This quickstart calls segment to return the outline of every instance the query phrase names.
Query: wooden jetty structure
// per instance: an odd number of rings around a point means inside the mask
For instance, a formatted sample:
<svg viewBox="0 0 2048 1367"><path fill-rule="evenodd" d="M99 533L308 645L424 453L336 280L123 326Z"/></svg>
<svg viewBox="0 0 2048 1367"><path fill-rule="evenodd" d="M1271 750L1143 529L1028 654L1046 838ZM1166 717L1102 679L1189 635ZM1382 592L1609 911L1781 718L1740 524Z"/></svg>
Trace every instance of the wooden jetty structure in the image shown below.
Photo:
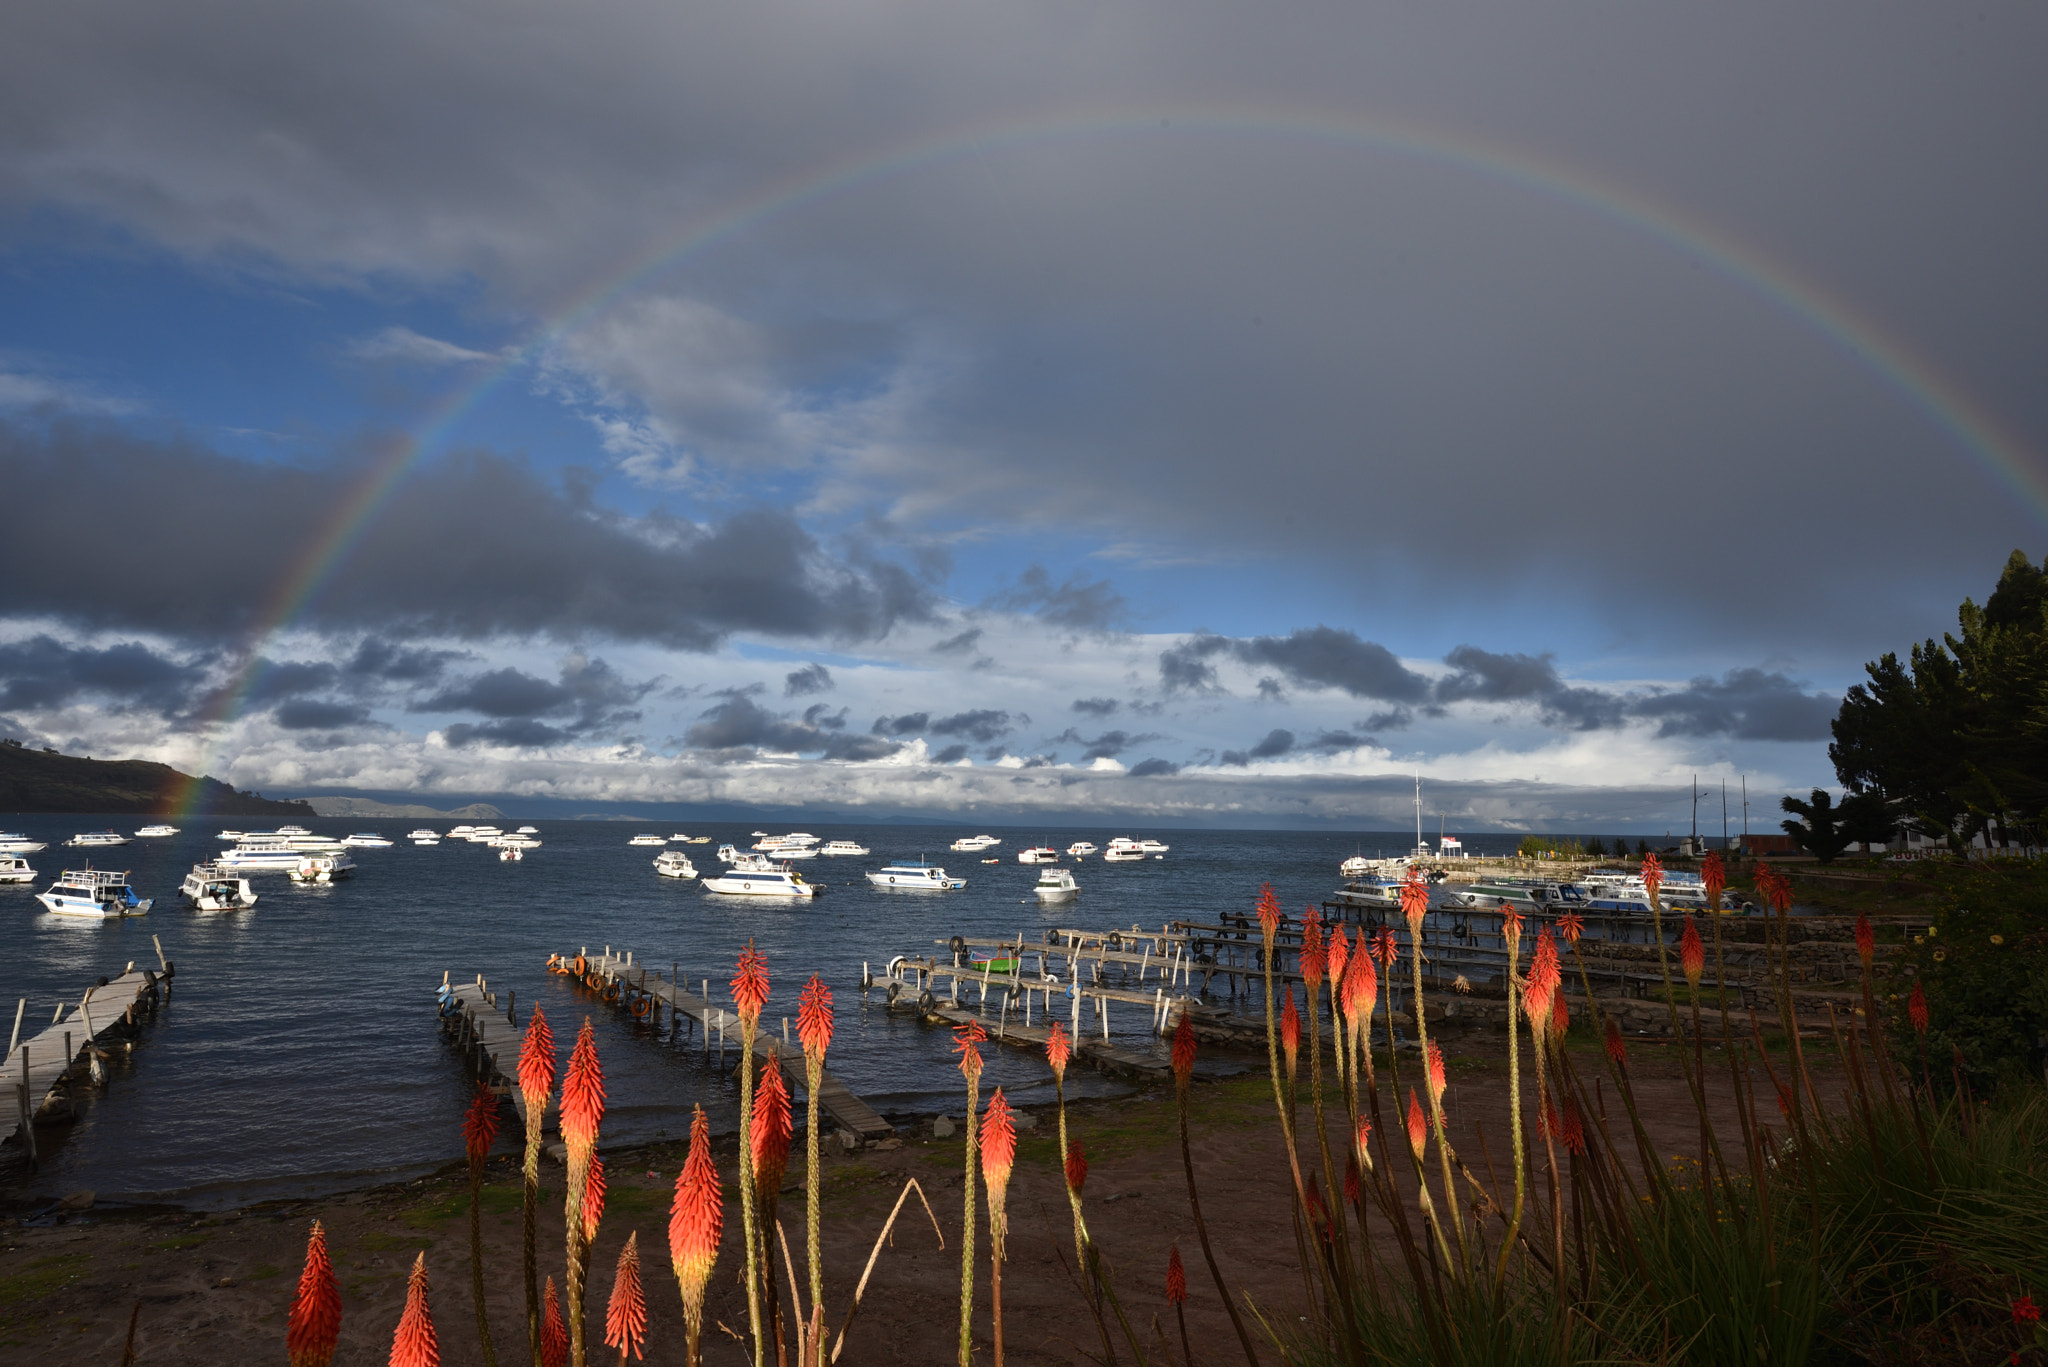
<svg viewBox="0 0 2048 1367"><path fill-rule="evenodd" d="M176 967L163 955L160 938L152 937L159 955L159 970L140 969L132 960L118 977L103 977L87 988L75 1007L60 1003L49 1026L24 1038L25 997L19 1004L0 1077L12 1085L16 1103L4 1137L18 1140L32 1166L37 1162L36 1125L51 1118L63 1105L79 1074L93 1084L106 1081L104 1043L118 1040L123 1045L132 1042L141 1021L153 1013L169 994Z"/></svg>
<svg viewBox="0 0 2048 1367"><path fill-rule="evenodd" d="M740 1022L736 1013L708 1001L708 981L700 983L700 992L691 992L679 980L679 965L672 965L668 973L635 962L633 952L616 952L608 945L600 955L590 955L587 945L579 955L552 955L549 967L569 972L613 1008L626 1012L657 1030L662 1028L661 1013L666 1009L670 1034L686 1025L699 1030L707 1054L715 1030L721 1057L728 1039L738 1042ZM820 1108L841 1129L864 1143L893 1138L895 1127L828 1070L822 1075L818 1093ZM789 1048L786 1039L779 1042L768 1029L757 1029L752 1049L758 1059L779 1064L794 1096L802 1095L807 1079L802 1050Z"/></svg>
<svg viewBox="0 0 2048 1367"><path fill-rule="evenodd" d="M474 1076L498 1095L510 1097L524 1127L527 1113L525 1098L517 1083L517 1063L524 1030L516 1021L516 997L509 993L503 1008L483 975L476 975L473 982L454 984L444 971L440 1012L445 1029L453 1036Z"/></svg>

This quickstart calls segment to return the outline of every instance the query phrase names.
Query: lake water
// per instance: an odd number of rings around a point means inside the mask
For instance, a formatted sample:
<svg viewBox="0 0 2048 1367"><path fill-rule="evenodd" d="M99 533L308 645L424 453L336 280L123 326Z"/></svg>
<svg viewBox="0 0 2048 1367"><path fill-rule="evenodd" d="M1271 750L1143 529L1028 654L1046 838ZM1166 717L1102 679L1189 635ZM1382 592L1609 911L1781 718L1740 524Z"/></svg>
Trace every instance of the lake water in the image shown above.
<svg viewBox="0 0 2048 1367"><path fill-rule="evenodd" d="M803 829L871 847L871 858L816 859L798 867L830 891L807 906L720 897L652 872L655 849L627 845L634 832L675 830L609 822L537 821L544 846L514 864L465 841L418 849L402 839L420 820L316 820L304 823L323 835L378 828L395 847L355 850L356 876L330 888L298 888L280 873L254 876L258 907L225 915L186 910L176 890L189 866L218 852L221 828L267 828L262 819L191 823L177 836L92 851L59 848L73 833L106 827L132 833L139 818L7 817L5 826L51 844L28 859L40 875L32 885L0 885L0 1008L27 999L25 1034L129 961L154 966L156 936L179 971L170 1001L68 1130L44 1129L43 1165L25 1190L220 1207L411 1177L461 1156L460 1118L472 1084L436 1026L433 992L446 970L462 981L482 972L496 991L545 1008L564 1054L585 1014L592 1018L608 1082L603 1142L632 1143L686 1134L692 1105L702 1102L721 1131L736 1124L736 1089L689 1043L659 1041L543 968L548 954L611 945L654 967L680 963L685 980L710 979L719 1002L734 959L750 937L768 957L773 994L764 1021L793 1015L800 985L814 971L833 987L839 1020L828 1066L859 1094L896 1119L955 1107L961 1085L947 1033L862 1000L860 969L956 935L1040 938L1054 924L1105 928L1250 912L1265 881L1294 913L1338 888L1337 863L1354 852L1398 854L1413 840L1399 833L1150 832L1173 847L1164 859L1122 864L1067 860L1084 890L1078 904L1043 912L1031 892L1038 870L1015 862L1020 847L1088 840L1102 846L1121 829L991 829L1004 843L980 857L946 848L969 829L814 824ZM87 858L98 868L129 869L138 894L157 899L150 915L103 923L46 915L32 895ZM867 886L863 871L922 853L969 881L958 893L883 893ZM984 1077L1026 1107L1051 1099L1050 1073L1036 1054L990 1047ZM750 826L691 827L714 844L685 846L700 872L717 870L716 844L751 845ZM1145 1012L1132 1006L1116 1024L1120 1042L1145 1047ZM1077 1069L1072 1090L1097 1095L1119 1090L1117 1081ZM1465 836L1474 855L1511 851L1517 836Z"/></svg>

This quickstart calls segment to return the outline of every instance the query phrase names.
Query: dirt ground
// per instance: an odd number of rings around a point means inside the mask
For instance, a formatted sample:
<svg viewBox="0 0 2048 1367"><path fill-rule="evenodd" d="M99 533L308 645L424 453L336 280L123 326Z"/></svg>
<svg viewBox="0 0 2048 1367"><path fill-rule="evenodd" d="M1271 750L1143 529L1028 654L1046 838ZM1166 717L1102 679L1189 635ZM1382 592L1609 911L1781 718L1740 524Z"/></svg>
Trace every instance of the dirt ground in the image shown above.
<svg viewBox="0 0 2048 1367"><path fill-rule="evenodd" d="M14 1361L118 1362L136 1305L136 1362L164 1367L283 1360L286 1316L311 1218L323 1221L344 1296L340 1364L384 1362L415 1252L425 1251L443 1363L483 1363L470 1288L466 1175L459 1162L433 1178L311 1202L275 1203L223 1214L92 1211L52 1226L25 1226L18 1206L0 1226L0 1355ZM913 1194L878 1260L840 1362L942 1364L957 1361L963 1139L932 1139L928 1123L899 1146L824 1159L826 1303L836 1325L898 1192L914 1177L936 1214L943 1244ZM1174 1363L1182 1356L1163 1286L1169 1245L1178 1242L1188 1273L1187 1325L1199 1361L1232 1362L1240 1353L1197 1240L1178 1143L1171 1085L1069 1108L1070 1131L1088 1150L1085 1212L1131 1319L1154 1349L1163 1324ZM1305 1289L1296 1258L1288 1169L1264 1071L1193 1087L1191 1143L1202 1205L1223 1279L1277 1326L1298 1323ZM1045 1109L1021 1139L1009 1200L1011 1234L1003 1281L1006 1357L1016 1364L1079 1362L1099 1353L1094 1325L1072 1275L1072 1231L1058 1170L1054 1112ZM666 1252L667 1209L683 1151L666 1146L605 1153L610 1193L592 1264L591 1343L598 1344L618 1253L629 1232L639 1231L650 1318L649 1362L684 1361L682 1308ZM1509 1173L1505 1061L1499 1035L1446 1038L1452 1143L1476 1173ZM487 1170L484 1220L490 1328L501 1364L527 1361L520 1270L518 1161L508 1134ZM1631 1042L1636 1092L1663 1160L1698 1152L1698 1120L1669 1045ZM720 1325L744 1332L747 1312L739 1284L735 1157L729 1142L721 1155L728 1223L707 1315L706 1362L738 1365L752 1358ZM559 1165L544 1160L540 1266L560 1279L562 1239ZM975 1339L985 1359L990 1328L985 1209L977 1212ZM802 1277L802 1149L798 1141L781 1210ZM1715 1113L1732 1118L1727 1067L1708 1055ZM1403 1058L1401 1105L1418 1074L1411 1054ZM1608 1092L1616 1139L1627 1147L1625 1118ZM1303 1163L1318 1166L1303 1107ZM1601 1068L1590 1044L1579 1065L1589 1081ZM1759 1069L1758 1096L1772 1095Z"/></svg>

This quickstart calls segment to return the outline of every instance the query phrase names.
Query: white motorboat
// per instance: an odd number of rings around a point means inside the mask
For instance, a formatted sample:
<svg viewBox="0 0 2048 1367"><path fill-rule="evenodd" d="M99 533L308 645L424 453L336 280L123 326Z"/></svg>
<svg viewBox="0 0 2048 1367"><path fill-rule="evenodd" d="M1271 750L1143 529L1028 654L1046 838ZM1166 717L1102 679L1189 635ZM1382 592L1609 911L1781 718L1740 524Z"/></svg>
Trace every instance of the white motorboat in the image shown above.
<svg viewBox="0 0 2048 1367"><path fill-rule="evenodd" d="M493 826L472 826L463 837L472 843L487 844L505 834L500 828Z"/></svg>
<svg viewBox="0 0 2048 1367"><path fill-rule="evenodd" d="M0 833L0 854L27 854L40 852L46 848L46 842L32 840L19 833Z"/></svg>
<svg viewBox="0 0 2048 1367"><path fill-rule="evenodd" d="M217 836L223 841L236 841L242 839L246 833L238 830L224 829Z"/></svg>
<svg viewBox="0 0 2048 1367"><path fill-rule="evenodd" d="M35 878L36 872L23 857L16 855L0 855L0 883L29 883Z"/></svg>
<svg viewBox="0 0 2048 1367"><path fill-rule="evenodd" d="M666 845L667 841L663 837L654 834L642 833L630 838L628 842L629 846L640 847L661 847Z"/></svg>
<svg viewBox="0 0 2048 1367"><path fill-rule="evenodd" d="M1344 860L1340 865L1339 874L1346 878L1357 878L1362 877L1372 870L1374 862L1359 854Z"/></svg>
<svg viewBox="0 0 2048 1367"><path fill-rule="evenodd" d="M1066 849L1066 854L1072 857L1081 858L1087 855L1097 853L1098 847L1091 842L1083 840L1074 842Z"/></svg>
<svg viewBox="0 0 2048 1367"><path fill-rule="evenodd" d="M673 843L686 844L691 842L691 838L687 834L678 832L673 834L669 837L669 843Z"/></svg>
<svg viewBox="0 0 2048 1367"><path fill-rule="evenodd" d="M440 840L439 834L430 828L420 828L408 833L406 838L416 845L423 846L437 845Z"/></svg>
<svg viewBox="0 0 2048 1367"><path fill-rule="evenodd" d="M344 851L331 854L303 856L297 864L286 871L293 882L305 885L328 885L353 875L356 865Z"/></svg>
<svg viewBox="0 0 2048 1367"><path fill-rule="evenodd" d="M1139 852L1139 842L1131 837L1119 836L1111 839L1107 847L1106 853L1130 853Z"/></svg>
<svg viewBox="0 0 2048 1367"><path fill-rule="evenodd" d="M966 879L950 877L943 868L919 860L894 863L881 870L868 872L866 876L871 885L880 888L904 890L956 890L966 887Z"/></svg>
<svg viewBox="0 0 2048 1367"><path fill-rule="evenodd" d="M376 833L355 833L343 838L339 843L345 847L354 848L390 848L394 842Z"/></svg>
<svg viewBox="0 0 2048 1367"><path fill-rule="evenodd" d="M498 847L498 857L501 862L517 862L523 860L524 850L520 846L506 845L501 842L491 842Z"/></svg>
<svg viewBox="0 0 2048 1367"><path fill-rule="evenodd" d="M516 833L509 835L502 835L488 842L490 846L501 850L510 849L521 851L540 848L543 842L534 836Z"/></svg>
<svg viewBox="0 0 2048 1367"><path fill-rule="evenodd" d="M1139 850L1143 853L1156 856L1162 855L1170 850L1170 846L1165 843L1153 838L1146 838L1138 843Z"/></svg>
<svg viewBox="0 0 2048 1367"><path fill-rule="evenodd" d="M243 909L254 905L259 900L248 880L236 876L234 871L210 862L194 865L181 884L180 893L191 906L201 911L221 911Z"/></svg>
<svg viewBox="0 0 2048 1367"><path fill-rule="evenodd" d="M744 856L730 843L718 846L715 857L722 863L733 864Z"/></svg>
<svg viewBox="0 0 2048 1367"><path fill-rule="evenodd" d="M683 879L694 879L699 875L686 854L681 851L665 851L652 862L658 875L665 877Z"/></svg>
<svg viewBox="0 0 2048 1367"><path fill-rule="evenodd" d="M63 872L50 889L36 896L51 914L94 919L112 919L148 913L154 899L138 898L128 883L128 873L87 869Z"/></svg>
<svg viewBox="0 0 2048 1367"><path fill-rule="evenodd" d="M707 836L699 836L695 837L691 837L686 843L697 845L709 844L712 843L712 838Z"/></svg>
<svg viewBox="0 0 2048 1367"><path fill-rule="evenodd" d="M461 824L452 827L448 833L448 838L467 840L471 834L476 829L473 825Z"/></svg>
<svg viewBox="0 0 2048 1367"><path fill-rule="evenodd" d="M1022 864L1047 864L1056 863L1060 856L1058 850L1049 846L1038 846L1020 850L1017 855L1018 862Z"/></svg>
<svg viewBox="0 0 2048 1367"><path fill-rule="evenodd" d="M1076 899L1080 890L1071 872L1061 867L1050 867L1042 870L1035 886L1035 892L1041 903L1061 902Z"/></svg>
<svg viewBox="0 0 2048 1367"><path fill-rule="evenodd" d="M76 847L91 848L120 846L129 843L128 837L124 837L112 830L76 834L64 843L67 847Z"/></svg>
<svg viewBox="0 0 2048 1367"><path fill-rule="evenodd" d="M532 825L523 825L518 827L515 833L521 835L538 835L538 828Z"/></svg>
<svg viewBox="0 0 2048 1367"><path fill-rule="evenodd" d="M235 869L247 871L291 871L304 859L339 854L343 848L340 842L304 835L293 835L281 831L273 833L251 833L243 836L236 845L222 852L216 862Z"/></svg>
<svg viewBox="0 0 2048 1367"><path fill-rule="evenodd" d="M742 867L737 866L717 876L704 878L699 884L704 890L727 895L790 898L810 898L819 895L822 889L805 881L801 874L786 869Z"/></svg>
<svg viewBox="0 0 2048 1367"><path fill-rule="evenodd" d="M872 853L870 849L850 840L833 840L824 845L819 852L825 856L866 856Z"/></svg>
<svg viewBox="0 0 2048 1367"><path fill-rule="evenodd" d="M135 834L139 838L156 838L172 836L179 833L180 828L164 824L154 824L138 829Z"/></svg>
<svg viewBox="0 0 2048 1367"><path fill-rule="evenodd" d="M951 849L958 852L975 853L991 848L1002 843L998 838L984 834L960 838L951 844Z"/></svg>
<svg viewBox="0 0 2048 1367"><path fill-rule="evenodd" d="M1105 862L1131 862L1142 861L1150 857L1136 848L1118 848L1114 844L1105 850L1102 857Z"/></svg>

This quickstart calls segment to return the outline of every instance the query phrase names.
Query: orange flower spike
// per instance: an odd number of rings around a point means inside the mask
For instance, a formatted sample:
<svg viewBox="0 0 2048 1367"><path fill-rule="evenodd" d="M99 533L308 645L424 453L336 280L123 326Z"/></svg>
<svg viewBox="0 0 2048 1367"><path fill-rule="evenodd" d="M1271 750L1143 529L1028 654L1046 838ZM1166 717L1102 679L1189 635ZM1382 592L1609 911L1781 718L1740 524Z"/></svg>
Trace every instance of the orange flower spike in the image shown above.
<svg viewBox="0 0 2048 1367"><path fill-rule="evenodd" d="M1717 898L1726 886L1726 870L1721 852L1715 851L1709 853L1702 862L1701 871L1703 885L1710 898Z"/></svg>
<svg viewBox="0 0 2048 1367"><path fill-rule="evenodd" d="M1383 969L1391 967L1398 957L1398 939L1391 927L1381 926L1372 933L1370 955L1379 962Z"/></svg>
<svg viewBox="0 0 2048 1367"><path fill-rule="evenodd" d="M1368 1026L1377 1001L1378 977L1371 953L1358 953L1351 958L1344 988L1344 1008L1356 1028L1361 1025Z"/></svg>
<svg viewBox="0 0 2048 1367"><path fill-rule="evenodd" d="M1350 949L1344 928L1341 924L1332 928L1326 951L1327 975L1332 987L1333 994L1339 991L1341 985L1345 983L1350 954Z"/></svg>
<svg viewBox="0 0 2048 1367"><path fill-rule="evenodd" d="M1429 907L1428 885L1418 873L1411 869L1410 875L1401 885L1401 903L1411 934L1411 939L1418 939L1422 920Z"/></svg>
<svg viewBox="0 0 2048 1367"><path fill-rule="evenodd" d="M1909 998L1908 1007L1908 1015L1912 1026L1918 1034L1925 1036L1929 1027L1929 1010L1921 983L1916 979Z"/></svg>
<svg viewBox="0 0 2048 1367"><path fill-rule="evenodd" d="M395 1333L388 1367L439 1367L438 1345L428 1302L428 1277L422 1252L417 1256L409 1278L405 1305Z"/></svg>
<svg viewBox="0 0 2048 1367"><path fill-rule="evenodd" d="M1586 1151L1584 1127L1575 1097L1567 1095L1562 1118L1562 1139L1569 1153L1576 1155L1584 1155Z"/></svg>
<svg viewBox="0 0 2048 1367"><path fill-rule="evenodd" d="M566 1145L587 1147L595 1143L604 1108L605 1095L602 1070L597 1053L591 1023L587 1017L579 1032L563 1077L559 1128Z"/></svg>
<svg viewBox="0 0 2048 1367"><path fill-rule="evenodd" d="M1167 1300L1172 1304L1184 1304L1187 1298L1186 1273L1176 1242L1170 1246L1165 1286Z"/></svg>
<svg viewBox="0 0 2048 1367"><path fill-rule="evenodd" d="M1552 1008L1555 993L1561 979L1554 941L1547 926L1540 931L1537 947L1527 980L1524 998L1525 1012L1539 1031L1547 1025Z"/></svg>
<svg viewBox="0 0 2048 1367"><path fill-rule="evenodd" d="M561 1314L558 1297L554 1282L551 1276L546 1279L544 1298L544 1310L541 1338L542 1367L567 1367L569 1348L568 1334Z"/></svg>
<svg viewBox="0 0 2048 1367"><path fill-rule="evenodd" d="M1863 969L1868 970L1872 966L1874 955L1874 932L1867 915L1859 912L1855 926L1855 941Z"/></svg>
<svg viewBox="0 0 2048 1367"><path fill-rule="evenodd" d="M751 938L745 946L736 966L736 972L729 983L736 1010L745 1026L751 1029L757 1021L769 995L769 977L766 958L756 949Z"/></svg>
<svg viewBox="0 0 2048 1367"><path fill-rule="evenodd" d="M712 1151L709 1124L704 1108L699 1104L693 1117L688 1153L677 1180L669 1225L669 1239L672 1261L686 1304L701 1307L722 1236L723 1212L721 1184Z"/></svg>
<svg viewBox="0 0 2048 1367"><path fill-rule="evenodd" d="M1558 932L1569 944L1576 945L1579 941L1583 932L1584 923L1582 918L1575 912L1568 911L1559 918L1556 924Z"/></svg>
<svg viewBox="0 0 2048 1367"><path fill-rule="evenodd" d="M1704 946L1692 917L1689 913L1685 918L1680 943L1680 958L1682 969L1690 987L1697 989L1704 967Z"/></svg>
<svg viewBox="0 0 2048 1367"><path fill-rule="evenodd" d="M337 1280L327 1251L323 1225L314 1219L309 1235L304 1266L288 1317L287 1346L291 1367L328 1367L336 1348L340 1328L341 1308Z"/></svg>
<svg viewBox="0 0 2048 1367"><path fill-rule="evenodd" d="M1301 1023L1293 989L1290 984L1285 990L1283 1007L1280 1018L1280 1031L1282 1047L1290 1074L1294 1072L1300 1043Z"/></svg>
<svg viewBox="0 0 2048 1367"><path fill-rule="evenodd" d="M982 1070L982 1059L976 1046L987 1039L986 1032L978 1021L970 1021L955 1028L954 1050L961 1055L960 1070L970 1081L978 1078Z"/></svg>
<svg viewBox="0 0 2048 1367"><path fill-rule="evenodd" d="M1427 1083L1432 1095L1432 1105L1439 1105L1447 1088L1447 1078L1445 1060L1439 1045L1434 1040L1428 1044L1427 1057Z"/></svg>
<svg viewBox="0 0 2048 1367"><path fill-rule="evenodd" d="M1611 1016L1606 1019L1605 1046L1607 1054L1617 1067L1627 1068L1627 1055L1625 1043L1615 1018Z"/></svg>
<svg viewBox="0 0 2048 1367"><path fill-rule="evenodd" d="M1427 1132L1425 1118L1415 1090L1411 1087L1410 1094L1410 1103L1407 1115L1407 1130L1411 1149L1416 1159L1420 1161L1423 1155Z"/></svg>
<svg viewBox="0 0 2048 1367"><path fill-rule="evenodd" d="M753 1102L751 1144L756 1175L755 1188L758 1193L773 1193L780 1189L791 1145L793 1127L789 1094L780 1066L764 1064Z"/></svg>
<svg viewBox="0 0 2048 1367"><path fill-rule="evenodd" d="M1561 989L1551 994L1552 1012L1550 1020L1550 1032L1553 1040L1562 1041L1568 1032L1570 1025L1570 1013L1567 996Z"/></svg>
<svg viewBox="0 0 2048 1367"><path fill-rule="evenodd" d="M542 1010L536 1006L531 1013L528 1026L523 1036L517 1067L519 1084L530 1111L543 1111L553 1090L557 1068L553 1035Z"/></svg>
<svg viewBox="0 0 2048 1367"><path fill-rule="evenodd" d="M1371 1130L1371 1119L1362 1115L1357 1124L1355 1136L1355 1153L1364 1156L1369 1163L1369 1141Z"/></svg>
<svg viewBox="0 0 2048 1367"><path fill-rule="evenodd" d="M594 1242L601 1221L607 1191L602 1158L593 1157L589 1165L582 1206L583 1237L586 1244Z"/></svg>
<svg viewBox="0 0 2048 1367"><path fill-rule="evenodd" d="M1654 895L1660 888L1665 878L1660 858L1654 854L1649 854L1644 857L1641 867L1641 876L1647 890Z"/></svg>
<svg viewBox="0 0 2048 1367"><path fill-rule="evenodd" d="M1509 903L1503 901L1500 908L1502 919L1502 934L1511 946L1518 945L1522 931L1524 919Z"/></svg>
<svg viewBox="0 0 2048 1367"><path fill-rule="evenodd" d="M986 1186L986 1198L990 1215L991 1244L996 1257L1003 1258L1006 1227L1004 1216L1007 1188L1016 1154L1016 1131L1009 1106L999 1086L993 1094L983 1116L979 1134L981 1168Z"/></svg>
<svg viewBox="0 0 2048 1367"><path fill-rule="evenodd" d="M1088 1174L1088 1165L1083 1144L1077 1139L1070 1143L1068 1154L1065 1164L1065 1177L1070 1190L1077 1196L1082 1193Z"/></svg>
<svg viewBox="0 0 2048 1367"><path fill-rule="evenodd" d="M1277 929L1282 914L1280 905L1270 883L1262 885L1256 910L1258 919L1265 938L1270 941Z"/></svg>
<svg viewBox="0 0 2048 1367"><path fill-rule="evenodd" d="M499 1127L499 1110L497 1096L484 1084L479 1082L471 1103L465 1114L463 1128L467 1158L473 1163L483 1161L488 1155L495 1142Z"/></svg>
<svg viewBox="0 0 2048 1367"><path fill-rule="evenodd" d="M1055 1020L1049 1031L1046 1047L1048 1060L1057 1077L1063 1082L1066 1067L1072 1052L1071 1043L1062 1024Z"/></svg>
<svg viewBox="0 0 2048 1367"><path fill-rule="evenodd" d="M804 1052L809 1059L822 1059L830 1044L834 1026L831 991L819 975L813 974L800 993L797 1032Z"/></svg>
<svg viewBox="0 0 2048 1367"><path fill-rule="evenodd" d="M641 1279L636 1230L622 1249L607 1310L605 1344L620 1351L622 1365L628 1356L644 1357L642 1349L646 1339L647 1311Z"/></svg>
<svg viewBox="0 0 2048 1367"><path fill-rule="evenodd" d="M1344 1200L1354 1206L1361 1200L1363 1194L1362 1179L1358 1163L1357 1153L1353 1152L1347 1153L1343 1178Z"/></svg>
<svg viewBox="0 0 2048 1367"><path fill-rule="evenodd" d="M1172 1070L1178 1082L1185 1084L1191 1076L1197 1050L1197 1045L1190 1014L1183 1011L1173 1039L1172 1050Z"/></svg>
<svg viewBox="0 0 2048 1367"><path fill-rule="evenodd" d="M1304 911L1302 944L1299 955L1299 967L1311 1001L1313 1001L1323 979L1327 965L1327 955L1319 911L1313 906Z"/></svg>

